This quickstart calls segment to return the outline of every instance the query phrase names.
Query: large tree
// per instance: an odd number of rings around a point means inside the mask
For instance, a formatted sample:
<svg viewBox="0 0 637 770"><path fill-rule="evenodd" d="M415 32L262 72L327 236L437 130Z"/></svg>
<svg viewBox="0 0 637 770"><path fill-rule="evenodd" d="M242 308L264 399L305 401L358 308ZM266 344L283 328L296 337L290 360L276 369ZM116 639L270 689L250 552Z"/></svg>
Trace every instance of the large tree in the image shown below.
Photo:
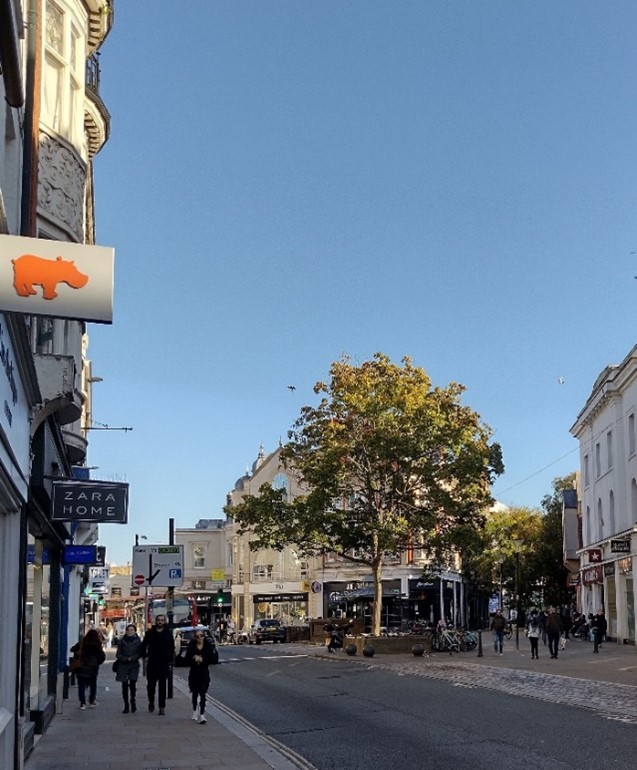
<svg viewBox="0 0 637 770"><path fill-rule="evenodd" d="M382 599L381 575L385 559L415 544L438 554L449 550L482 525L483 513L492 501L490 490L494 478L503 471L500 446L490 442L492 432L478 414L460 402L465 387L456 383L434 388L426 372L404 357L400 366L379 353L357 367L346 357L331 365L329 383L318 382L313 389L322 398L317 406L304 406L280 454L285 467L298 478L307 492L288 502L281 491L263 486L258 497L247 496L241 504L227 509L242 531L252 533L251 548L282 548L293 543L304 555L333 552L349 560L367 565L372 571L374 587L373 634L380 634Z"/></svg>

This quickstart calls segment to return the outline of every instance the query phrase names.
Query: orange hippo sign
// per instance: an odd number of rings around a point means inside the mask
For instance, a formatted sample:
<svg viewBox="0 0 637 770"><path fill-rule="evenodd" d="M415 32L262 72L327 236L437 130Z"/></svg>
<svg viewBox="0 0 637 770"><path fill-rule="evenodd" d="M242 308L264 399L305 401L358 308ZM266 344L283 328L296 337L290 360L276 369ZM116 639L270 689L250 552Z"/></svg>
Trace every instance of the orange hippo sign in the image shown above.
<svg viewBox="0 0 637 770"><path fill-rule="evenodd" d="M89 279L87 275L80 272L72 261L65 260L60 256L53 260L45 259L29 254L25 254L12 261L14 268L14 289L21 298L36 294L35 285L41 286L43 290L42 295L44 299L49 300L55 299L58 295L56 289L58 283L63 282L75 289L80 289L86 285Z"/></svg>
<svg viewBox="0 0 637 770"><path fill-rule="evenodd" d="M0 311L22 312L28 314L89 320L112 323L112 315L114 252L111 248L49 240L0 235Z"/></svg>

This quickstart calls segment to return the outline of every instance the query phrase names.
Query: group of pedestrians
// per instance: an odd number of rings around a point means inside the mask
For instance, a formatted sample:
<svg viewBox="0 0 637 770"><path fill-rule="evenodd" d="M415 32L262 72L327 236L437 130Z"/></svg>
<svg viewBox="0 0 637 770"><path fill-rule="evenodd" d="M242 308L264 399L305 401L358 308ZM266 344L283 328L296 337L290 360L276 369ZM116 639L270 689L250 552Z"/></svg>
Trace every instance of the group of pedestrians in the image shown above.
<svg viewBox="0 0 637 770"><path fill-rule="evenodd" d="M541 611L535 608L530 611L524 627L526 636L529 640L532 659L539 659L539 644L540 638L548 647L550 659L558 659L560 650L564 649L571 627L576 627L570 616L566 620L554 606L547 611ZM497 609L491 621L490 628L493 634L494 650L496 654L503 655L504 637L510 622L503 616L501 609ZM589 617L591 631L594 635L593 639L600 647L607 633L607 621L601 608L596 614Z"/></svg>
<svg viewBox="0 0 637 770"><path fill-rule="evenodd" d="M138 635L136 625L131 623L126 626L125 633L118 643L113 669L116 673L116 680L121 683L124 714L137 712L137 685L142 660L146 661L148 712L154 712L157 694L158 715L165 715L168 678L174 657L174 640L164 615L160 614L155 617L155 624L147 630L143 638ZM99 705L96 699L99 668L106 658L101 637L96 629L89 629L81 640L70 649L74 655L72 668L77 678L80 709L85 709L87 704L86 695L88 689L88 707L95 707ZM209 667L213 662L213 646L206 641L203 631L196 631L186 650L186 661L189 667L188 684L192 699L193 714L191 718L201 724L206 724L205 711L206 696L210 683Z"/></svg>

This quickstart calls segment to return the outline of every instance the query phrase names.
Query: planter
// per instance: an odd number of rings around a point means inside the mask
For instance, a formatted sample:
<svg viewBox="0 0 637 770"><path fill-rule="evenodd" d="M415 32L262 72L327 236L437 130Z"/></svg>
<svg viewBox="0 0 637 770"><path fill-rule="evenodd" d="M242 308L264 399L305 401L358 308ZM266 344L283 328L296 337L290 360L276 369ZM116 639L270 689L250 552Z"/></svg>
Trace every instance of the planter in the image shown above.
<svg viewBox="0 0 637 770"><path fill-rule="evenodd" d="M375 637L371 636L359 637L346 637L345 644L347 645L354 644L358 653L363 654L363 650L367 646L373 647L376 654L399 654L412 653L415 646L420 645L423 649L423 654L432 652L431 636L424 636L410 635L401 637Z"/></svg>

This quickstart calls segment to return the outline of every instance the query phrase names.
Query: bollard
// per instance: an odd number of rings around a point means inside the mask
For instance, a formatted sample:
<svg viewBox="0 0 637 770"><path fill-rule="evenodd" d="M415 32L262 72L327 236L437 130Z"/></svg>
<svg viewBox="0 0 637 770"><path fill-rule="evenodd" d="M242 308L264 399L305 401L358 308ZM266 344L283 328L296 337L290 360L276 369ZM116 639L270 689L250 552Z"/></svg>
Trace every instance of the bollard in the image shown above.
<svg viewBox="0 0 637 770"><path fill-rule="evenodd" d="M598 629L594 628L590 631L593 635L593 653L598 653L598 640L597 635Z"/></svg>
<svg viewBox="0 0 637 770"><path fill-rule="evenodd" d="M63 667L63 684L62 697L64 701L69 698L70 669L68 665Z"/></svg>
<svg viewBox="0 0 637 770"><path fill-rule="evenodd" d="M477 657L483 657L482 636L482 631L480 628L478 631L478 650Z"/></svg>

